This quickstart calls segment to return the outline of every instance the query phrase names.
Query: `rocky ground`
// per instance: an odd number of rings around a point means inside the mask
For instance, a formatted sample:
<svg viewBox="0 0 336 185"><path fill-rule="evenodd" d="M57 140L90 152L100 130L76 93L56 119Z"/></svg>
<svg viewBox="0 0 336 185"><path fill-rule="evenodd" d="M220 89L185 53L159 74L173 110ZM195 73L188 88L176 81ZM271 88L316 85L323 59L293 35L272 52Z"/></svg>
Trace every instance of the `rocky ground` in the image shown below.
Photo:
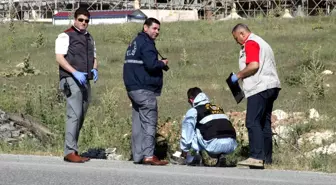
<svg viewBox="0 0 336 185"><path fill-rule="evenodd" d="M288 142L291 138L291 133L297 125L309 124L311 121L318 122L328 119L336 119L326 117L328 116L320 115L316 109L311 109L306 112L296 112L288 113L282 110L274 110L272 114L272 127L275 141L278 143ZM311 150L304 153L307 156L312 156L318 153L329 154L336 154L335 132L332 130L314 130L303 134L296 138L295 146L299 149L306 145L310 145ZM0 110L0 139L10 144L22 141L28 137L34 139L39 140L30 129L23 126L10 119L8 115L4 111ZM172 148L178 148L177 144L180 138L180 122L176 121L168 122L159 126L158 131L157 144L161 146L165 146L161 152L164 158L166 152L175 152L173 151L168 151L167 147L167 143L174 145ZM245 119L246 111L241 112L227 112L227 113L237 132L237 136L241 144L248 144L248 139L247 130L245 126ZM83 155L93 158L112 160L122 160L123 156L116 153L117 148L109 148L105 149L101 148L91 149L83 153Z"/></svg>
<svg viewBox="0 0 336 185"><path fill-rule="evenodd" d="M307 156L311 156L319 153L328 154L336 154L336 133L331 130L313 130L307 133L304 133L298 137L294 143L291 143L292 142L290 137L296 126L307 124L311 122L320 122L327 119L336 119L326 117L328 116L320 115L316 109L310 109L305 112L294 112L288 113L282 110L277 109L272 112L272 123L273 137L276 143L282 143L286 142L292 144L296 149L301 150L302 147L306 145L310 145L311 151L306 151L304 154ZM248 144L248 137L247 130L245 126L245 120L246 112L244 111L242 112L228 112L226 113L229 117L235 128L237 132L237 137L240 141L241 144ZM171 143L179 139L180 135L179 136L180 132L178 128L181 123L175 122L168 122L160 127L158 131L162 137L167 139L169 143Z"/></svg>
<svg viewBox="0 0 336 185"><path fill-rule="evenodd" d="M9 117L4 111L0 110L0 139L11 144L15 142L18 142L22 140L27 137L31 137L34 138L34 135L30 132L28 128L26 128L18 124L14 121L10 120Z"/></svg>
<svg viewBox="0 0 336 185"><path fill-rule="evenodd" d="M282 143L290 140L291 134L294 130L296 126L307 124L311 122L319 122L328 119L336 119L326 117L328 116L320 115L316 109L310 109L305 112L294 112L288 113L282 110L277 109L272 112L272 123L273 137L277 143ZM314 149L305 153L305 155L310 156L314 155L318 153L329 154L336 154L336 144L335 139L336 133L331 130L312 130L311 132L300 134L295 143L298 149L299 149L308 144L314 148ZM245 126L245 112L228 112L228 114L236 129L237 129L237 133L242 140L248 142L247 130Z"/></svg>
<svg viewBox="0 0 336 185"><path fill-rule="evenodd" d="M11 145L13 144L29 138L34 140L39 143L38 135L36 135L30 130L33 128L28 128L23 126L17 122L11 119L9 115L3 111L1 109L0 112L0 140L1 140ZM98 148L94 149L90 149L81 155L85 156L98 159L117 160L122 160L122 156L117 154L116 152L116 148L109 148L105 149L101 148Z"/></svg>

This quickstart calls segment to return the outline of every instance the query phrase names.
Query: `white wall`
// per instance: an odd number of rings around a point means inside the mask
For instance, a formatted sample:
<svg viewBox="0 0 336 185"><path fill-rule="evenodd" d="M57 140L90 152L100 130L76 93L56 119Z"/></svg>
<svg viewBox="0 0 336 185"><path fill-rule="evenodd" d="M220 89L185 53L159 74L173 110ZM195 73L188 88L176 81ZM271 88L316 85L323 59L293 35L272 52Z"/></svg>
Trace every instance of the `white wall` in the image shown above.
<svg viewBox="0 0 336 185"><path fill-rule="evenodd" d="M89 23L90 25L105 24L118 24L127 22L126 16L125 18L113 18L105 19L107 18L103 19L90 19L90 23ZM55 19L57 20L53 20L53 24L56 25L72 25L73 23L73 19L65 19L59 20Z"/></svg>
<svg viewBox="0 0 336 185"><path fill-rule="evenodd" d="M53 25L72 25L73 23L73 19L65 19L59 20L55 19L57 20L53 19Z"/></svg>
<svg viewBox="0 0 336 185"><path fill-rule="evenodd" d="M128 22L140 23L144 23L145 21L146 20L138 19L130 18L129 17Z"/></svg>
<svg viewBox="0 0 336 185"><path fill-rule="evenodd" d="M91 19L90 22L91 25L104 24L118 24L127 22L127 18L125 17L123 18L111 18L105 19L107 18L103 19Z"/></svg>
<svg viewBox="0 0 336 185"><path fill-rule="evenodd" d="M194 10L142 10L141 8L141 10L145 15L149 17L153 17L157 19L162 22L185 21L193 21L198 20L198 14L196 9Z"/></svg>

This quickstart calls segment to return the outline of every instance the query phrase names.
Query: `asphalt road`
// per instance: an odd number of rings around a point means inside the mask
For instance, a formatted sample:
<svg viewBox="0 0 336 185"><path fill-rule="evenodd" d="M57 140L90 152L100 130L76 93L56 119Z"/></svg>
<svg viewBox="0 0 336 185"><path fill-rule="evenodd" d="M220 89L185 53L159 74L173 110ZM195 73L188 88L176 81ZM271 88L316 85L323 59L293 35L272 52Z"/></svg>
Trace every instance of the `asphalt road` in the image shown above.
<svg viewBox="0 0 336 185"><path fill-rule="evenodd" d="M135 185L147 185L151 184L160 185L171 185L175 184L180 185L216 185L220 184L231 185L283 185L306 184L319 184L327 185L336 184L336 174L331 174L311 172L286 171L274 170L263 170L243 168L221 168L199 167L192 167L176 165L162 166L155 166L135 165L131 162L119 161L95 160L82 164L69 163L63 162L61 157L26 156L22 155L12 155L2 154L0 157L0 185L68 185L72 184L85 185L106 185L110 184L117 185L124 185L128 184Z"/></svg>

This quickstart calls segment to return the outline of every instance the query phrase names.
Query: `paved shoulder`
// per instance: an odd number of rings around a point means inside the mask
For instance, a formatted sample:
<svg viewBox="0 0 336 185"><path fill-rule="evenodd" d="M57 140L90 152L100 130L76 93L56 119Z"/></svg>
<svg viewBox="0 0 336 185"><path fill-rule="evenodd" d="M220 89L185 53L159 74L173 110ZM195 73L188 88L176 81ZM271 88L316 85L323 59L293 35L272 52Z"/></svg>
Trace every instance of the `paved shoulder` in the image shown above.
<svg viewBox="0 0 336 185"><path fill-rule="evenodd" d="M147 185L151 184L168 185L174 184L185 185L211 184L242 185L273 185L316 184L327 185L335 184L336 179L336 175L332 174L309 172L271 170L256 170L233 168L219 168L193 167L172 165L166 166L154 166L134 165L133 163L124 161L92 160L89 162L81 164L69 163L63 162L62 157L27 156L23 155L9 155L5 154L0 156L0 172L1 184L12 185L22 184L29 185L53 184L62 185L69 184L94 185L118 184L122 185L129 184L136 185L134 184Z"/></svg>

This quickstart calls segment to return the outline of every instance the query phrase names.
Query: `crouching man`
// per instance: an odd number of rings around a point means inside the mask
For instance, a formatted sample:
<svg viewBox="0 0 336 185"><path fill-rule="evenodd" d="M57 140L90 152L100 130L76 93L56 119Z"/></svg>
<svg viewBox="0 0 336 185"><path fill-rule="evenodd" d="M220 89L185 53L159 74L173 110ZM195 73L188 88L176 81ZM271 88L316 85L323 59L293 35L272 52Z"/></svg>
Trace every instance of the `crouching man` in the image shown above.
<svg viewBox="0 0 336 185"><path fill-rule="evenodd" d="M228 118L223 112L222 108L216 106L210 103L209 99L205 93L203 93L201 89L197 87L189 89L187 93L188 101L192 107L187 112L182 123L182 131L180 143L180 147L182 151L182 156L187 158L186 163L189 164L194 163L200 158L199 154L203 154L206 152L209 156L214 157L214 156L218 159L216 165L218 166L222 157L223 157L227 154L231 153L235 150L237 146L236 137L236 132L234 128Z"/></svg>

